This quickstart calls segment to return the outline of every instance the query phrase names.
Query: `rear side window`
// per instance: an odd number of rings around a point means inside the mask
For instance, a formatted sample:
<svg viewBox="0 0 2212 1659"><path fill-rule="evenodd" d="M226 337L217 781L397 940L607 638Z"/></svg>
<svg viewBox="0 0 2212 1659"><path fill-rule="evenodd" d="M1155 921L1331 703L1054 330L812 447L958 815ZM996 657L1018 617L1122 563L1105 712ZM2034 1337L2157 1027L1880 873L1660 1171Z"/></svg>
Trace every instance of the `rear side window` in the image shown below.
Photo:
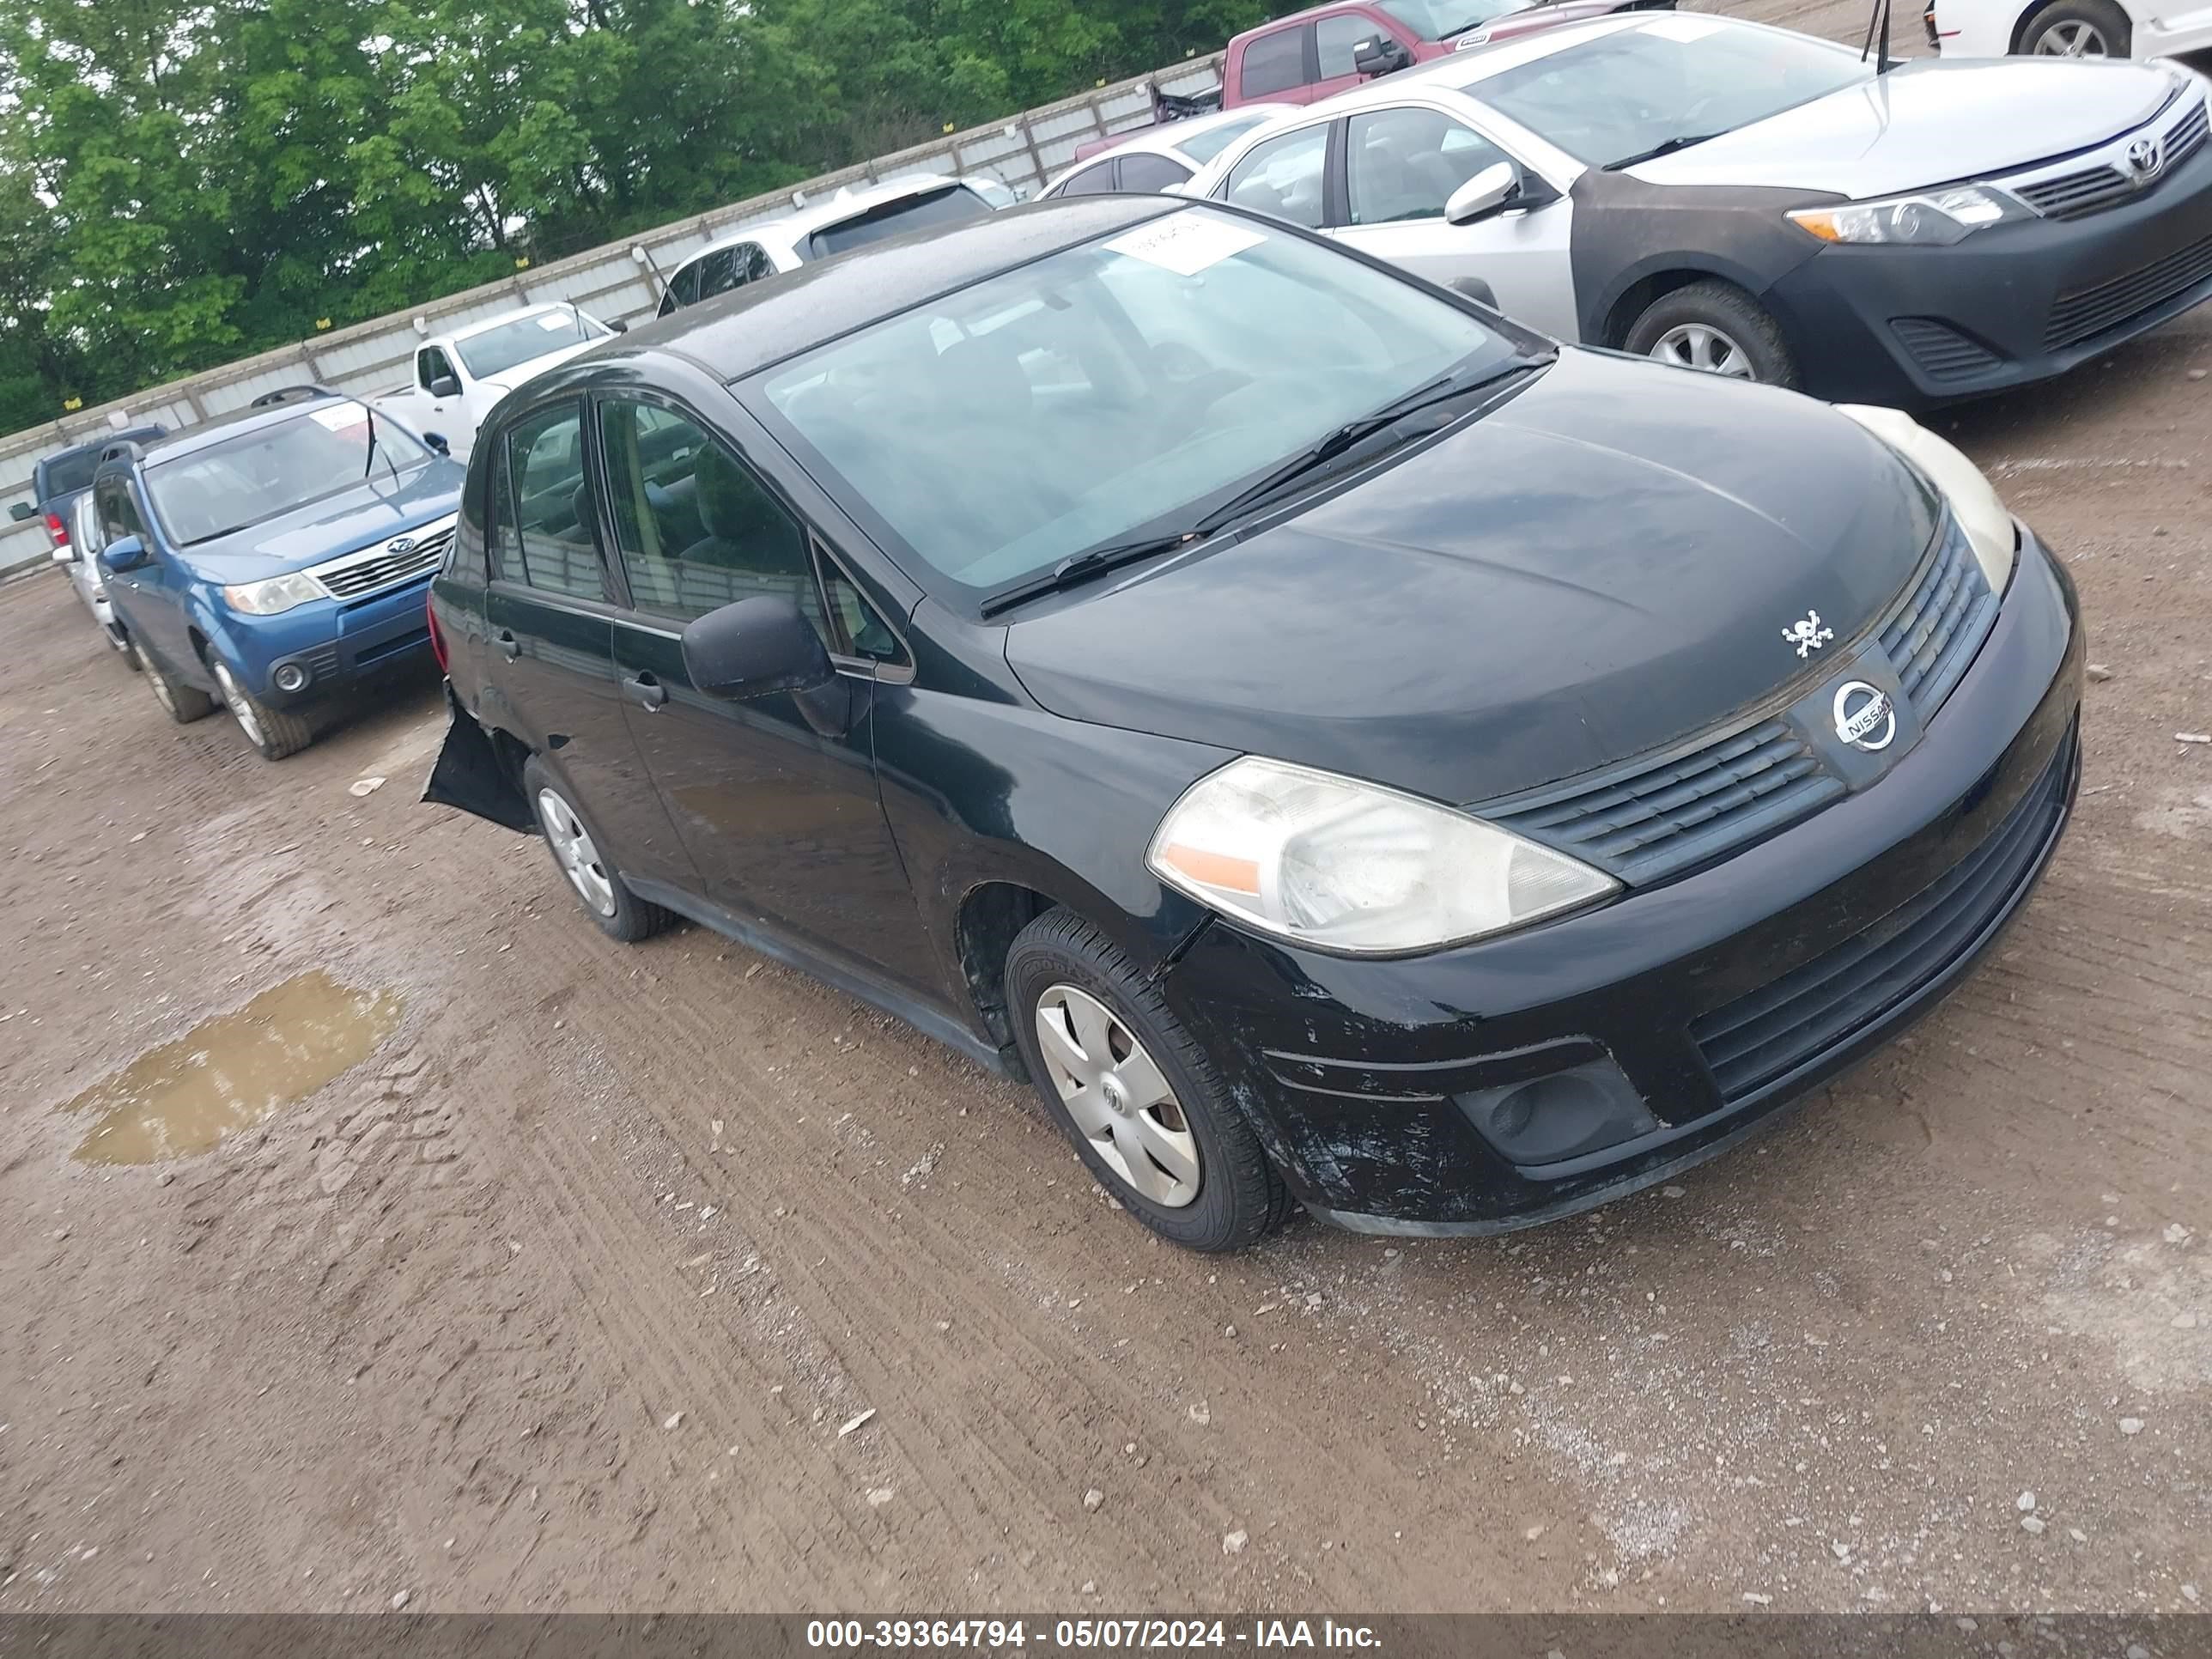
<svg viewBox="0 0 2212 1659"><path fill-rule="evenodd" d="M1226 200L1315 229L1322 227L1324 212L1323 178L1328 142L1328 125L1321 123L1260 143L1231 170L1224 182Z"/></svg>
<svg viewBox="0 0 2212 1659"><path fill-rule="evenodd" d="M957 185L887 203L841 223L815 231L808 240L808 257L817 259L902 234L936 227L972 222L990 216L993 210L980 196L961 185Z"/></svg>
<svg viewBox="0 0 2212 1659"><path fill-rule="evenodd" d="M41 461L34 470L34 493L40 502L90 487L100 458L100 446L92 446Z"/></svg>
<svg viewBox="0 0 2212 1659"><path fill-rule="evenodd" d="M533 588L579 599L604 601L606 596L592 525L593 507L585 474L580 404L564 404L533 414L509 429L507 457L515 511L510 515L495 509L495 520L514 525L513 541L500 541L502 572ZM507 562L510 544L520 565L519 573Z"/></svg>
<svg viewBox="0 0 2212 1659"><path fill-rule="evenodd" d="M1137 153L1122 157L1120 163L1120 183L1121 190L1132 191L1157 191L1187 180L1191 175L1188 170L1171 158L1148 153Z"/></svg>
<svg viewBox="0 0 2212 1659"><path fill-rule="evenodd" d="M1071 174L1056 194L1068 196L1110 192L1114 188L1115 161L1109 160Z"/></svg>
<svg viewBox="0 0 2212 1659"><path fill-rule="evenodd" d="M1304 60L1310 24L1270 32L1248 41L1242 60L1239 82L1240 96L1248 100L1292 89L1305 84Z"/></svg>

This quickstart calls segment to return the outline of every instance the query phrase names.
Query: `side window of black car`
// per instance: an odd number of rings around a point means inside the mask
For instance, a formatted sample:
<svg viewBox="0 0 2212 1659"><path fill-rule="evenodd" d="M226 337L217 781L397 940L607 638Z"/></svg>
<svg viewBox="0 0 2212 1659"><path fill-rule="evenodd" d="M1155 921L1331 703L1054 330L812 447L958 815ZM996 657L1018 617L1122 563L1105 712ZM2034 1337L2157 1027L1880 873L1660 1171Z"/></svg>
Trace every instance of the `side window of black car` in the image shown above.
<svg viewBox="0 0 2212 1659"><path fill-rule="evenodd" d="M507 457L515 509L511 515L494 509L498 520L514 524L520 571L510 568L504 543L501 547L501 573L538 589L592 601L607 598L592 525L593 507L585 471L580 404L564 404L534 413L508 429Z"/></svg>
<svg viewBox="0 0 2212 1659"><path fill-rule="evenodd" d="M835 562L825 556L819 562L833 634L837 635L830 648L842 655L869 659L889 666L910 667L910 660L902 644L854 583Z"/></svg>
<svg viewBox="0 0 2212 1659"><path fill-rule="evenodd" d="M800 526L727 447L682 414L658 404L610 398L600 405L599 419L617 547L635 605L641 610L686 620L743 599L771 593L791 599L822 634L827 647L837 647L825 620L809 556L807 539Z"/></svg>

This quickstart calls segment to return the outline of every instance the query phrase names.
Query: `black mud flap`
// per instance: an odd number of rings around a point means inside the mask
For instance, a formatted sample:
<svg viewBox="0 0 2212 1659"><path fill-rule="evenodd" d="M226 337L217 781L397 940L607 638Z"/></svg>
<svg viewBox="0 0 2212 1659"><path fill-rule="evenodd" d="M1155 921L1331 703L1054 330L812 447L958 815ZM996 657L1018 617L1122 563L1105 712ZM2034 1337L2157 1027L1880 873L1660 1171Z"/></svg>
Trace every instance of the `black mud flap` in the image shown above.
<svg viewBox="0 0 2212 1659"><path fill-rule="evenodd" d="M449 713L448 729L421 799L426 803L453 807L520 833L535 834L538 828L520 793L489 737L473 716L458 704L449 683L444 690Z"/></svg>

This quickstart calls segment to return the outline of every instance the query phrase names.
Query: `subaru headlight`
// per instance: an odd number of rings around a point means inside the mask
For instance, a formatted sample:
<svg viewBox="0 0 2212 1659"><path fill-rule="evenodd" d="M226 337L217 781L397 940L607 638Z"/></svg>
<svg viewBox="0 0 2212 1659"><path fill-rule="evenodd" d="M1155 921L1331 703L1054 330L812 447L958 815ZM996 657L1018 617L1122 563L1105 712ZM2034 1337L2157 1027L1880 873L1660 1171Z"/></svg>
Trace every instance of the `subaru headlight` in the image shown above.
<svg viewBox="0 0 2212 1659"><path fill-rule="evenodd" d="M2036 216L2032 210L2006 191L1986 186L1966 185L1885 199L1792 210L1786 216L1802 228L1822 240L1833 243L1918 246L1946 246L1957 243L1974 231L1996 224Z"/></svg>
<svg viewBox="0 0 2212 1659"><path fill-rule="evenodd" d="M330 596L318 580L306 572L295 572L259 581L223 587L223 598L231 609L245 614L261 616L279 614L308 602Z"/></svg>
<svg viewBox="0 0 2212 1659"><path fill-rule="evenodd" d="M1257 757L1246 756L1194 783L1166 814L1147 854L1147 865L1160 878L1191 896L1268 934L1317 949L1352 955L1385 955L1437 948L1513 928L1607 896L1620 884L1598 871L1462 812L1380 786Z"/></svg>
<svg viewBox="0 0 2212 1659"><path fill-rule="evenodd" d="M1887 444L1932 483L1943 496L1966 535L1993 593L2003 594L2016 558L2017 532L2012 515L1984 475L1962 452L1900 410L1877 406L1837 404L1836 409Z"/></svg>

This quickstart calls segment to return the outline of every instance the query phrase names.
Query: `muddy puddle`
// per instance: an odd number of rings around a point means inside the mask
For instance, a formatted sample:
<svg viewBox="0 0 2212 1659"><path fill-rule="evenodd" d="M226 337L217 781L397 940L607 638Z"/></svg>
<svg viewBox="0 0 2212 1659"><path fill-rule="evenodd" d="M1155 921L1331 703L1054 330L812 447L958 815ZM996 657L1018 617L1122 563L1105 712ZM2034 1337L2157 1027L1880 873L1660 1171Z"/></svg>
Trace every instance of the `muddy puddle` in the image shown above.
<svg viewBox="0 0 2212 1659"><path fill-rule="evenodd" d="M201 1152L305 1097L366 1058L397 1024L403 1006L399 996L345 986L321 970L311 970L264 992L234 1012L207 1019L182 1037L151 1050L69 1102L61 1110L95 1117L74 1158L107 1165L144 1164Z"/></svg>

